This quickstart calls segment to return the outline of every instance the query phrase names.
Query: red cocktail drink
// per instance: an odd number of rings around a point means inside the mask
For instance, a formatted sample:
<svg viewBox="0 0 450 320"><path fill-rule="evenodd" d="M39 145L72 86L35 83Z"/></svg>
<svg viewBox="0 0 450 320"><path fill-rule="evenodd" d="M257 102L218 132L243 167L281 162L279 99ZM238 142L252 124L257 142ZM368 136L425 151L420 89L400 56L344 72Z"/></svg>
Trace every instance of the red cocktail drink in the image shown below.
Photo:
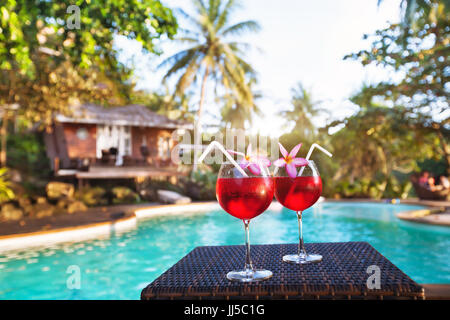
<svg viewBox="0 0 450 320"><path fill-rule="evenodd" d="M251 219L263 213L268 207L272 201L274 193L274 184L272 178L268 177L249 177L247 178L218 178L216 185L216 195L219 202L222 207L226 212L235 217L241 219Z"/></svg>
<svg viewBox="0 0 450 320"><path fill-rule="evenodd" d="M251 260L250 251L250 245L249 226L250 220L263 213L269 206L273 200L274 192L274 183L267 168L261 165L259 170L254 169L250 171L248 167L242 169L238 164L222 163L216 184L216 197L221 207L229 214L239 219L243 222L245 230L245 247L246 251L244 268L240 270L231 271L227 273L227 278L232 281L247 282L261 281L270 278L272 274L271 270L259 269L255 269Z"/></svg>
<svg viewBox="0 0 450 320"><path fill-rule="evenodd" d="M294 178L288 177L274 177L275 191L275 197L281 204L289 209L296 211L302 211L313 205L320 197L322 190L322 182L320 176L303 176Z"/></svg>
<svg viewBox="0 0 450 320"><path fill-rule="evenodd" d="M294 168L287 169L283 167L279 168L274 174L275 197L283 206L296 212L299 226L299 244L297 254L290 254L283 256L283 261L287 262L300 264L320 262L323 256L316 254L308 254L305 249L302 232L302 212L306 209L314 205L320 197L322 190L322 182L317 168L313 160L307 160L306 165L300 165L301 169L298 171ZM293 160L288 159L287 162L292 163ZM295 161L301 162L299 159ZM285 167L289 167L287 163Z"/></svg>

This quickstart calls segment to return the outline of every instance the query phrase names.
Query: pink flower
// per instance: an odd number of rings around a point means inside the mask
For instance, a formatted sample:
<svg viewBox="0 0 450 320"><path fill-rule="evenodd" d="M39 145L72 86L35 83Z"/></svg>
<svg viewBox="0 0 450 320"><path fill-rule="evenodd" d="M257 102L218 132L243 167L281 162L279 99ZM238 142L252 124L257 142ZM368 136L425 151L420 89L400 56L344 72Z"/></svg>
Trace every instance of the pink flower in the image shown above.
<svg viewBox="0 0 450 320"><path fill-rule="evenodd" d="M301 158L297 158L295 157L297 154L302 144L302 143L299 144L294 147L288 155L288 153L284 147L279 143L280 150L281 154L282 152L283 158L279 158L278 160L274 161L274 165L278 167L286 167L286 172L288 173L289 177L294 178L297 176L297 172L296 167L306 166L308 163L307 159Z"/></svg>
<svg viewBox="0 0 450 320"><path fill-rule="evenodd" d="M254 155L252 152L251 144L249 144L246 154L245 154L241 152L236 152L232 150L227 150L229 153L241 156L244 158L239 162L239 164L243 169L248 168L251 173L255 175L259 175L261 172L260 164L262 166L269 167L271 164L270 160L263 156L259 155Z"/></svg>

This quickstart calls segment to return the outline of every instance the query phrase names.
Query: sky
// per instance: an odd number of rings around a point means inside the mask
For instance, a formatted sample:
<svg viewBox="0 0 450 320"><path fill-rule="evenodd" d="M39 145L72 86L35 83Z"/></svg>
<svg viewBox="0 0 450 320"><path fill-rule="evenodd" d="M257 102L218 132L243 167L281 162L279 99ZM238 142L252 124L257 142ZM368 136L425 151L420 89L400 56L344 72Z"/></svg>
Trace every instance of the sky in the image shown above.
<svg viewBox="0 0 450 320"><path fill-rule="evenodd" d="M251 0L243 0L241 9L237 11L231 22L237 22L245 20L255 20L261 25L262 31L238 39L252 44L257 49L249 51L246 58L258 73L258 84L255 89L263 93L263 98L257 102L263 113L262 117L256 119L249 133L258 133L275 137L279 136L291 128L277 114L281 109L290 109L291 90L299 81L312 92L313 99L321 101L326 111L312 121L320 127L334 120L342 119L356 112L358 108L347 99L365 83L375 83L391 75L385 70L374 66L364 67L357 61L343 60L344 56L370 47L370 42L363 40L363 34L372 34L377 30L399 21L400 17L400 0L384 0L379 7L376 0ZM139 43L121 38L116 38L116 45L120 52L120 60L136 68L136 76L137 88L151 91L161 89L161 81L165 71L155 68L161 61L182 48L172 42L165 42L161 44L164 54L160 57L142 54ZM207 91L204 123L216 123L221 108L213 102L213 93ZM192 12L190 0L162 0L163 4L171 8L181 7L188 12ZM197 102L199 97L194 95L193 102Z"/></svg>

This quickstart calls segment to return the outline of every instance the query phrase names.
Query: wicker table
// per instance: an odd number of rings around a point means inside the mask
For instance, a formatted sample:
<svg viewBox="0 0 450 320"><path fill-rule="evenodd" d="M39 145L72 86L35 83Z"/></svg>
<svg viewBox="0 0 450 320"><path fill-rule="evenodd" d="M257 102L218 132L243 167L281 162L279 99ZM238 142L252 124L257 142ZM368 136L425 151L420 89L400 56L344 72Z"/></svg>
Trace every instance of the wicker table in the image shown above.
<svg viewBox="0 0 450 320"><path fill-rule="evenodd" d="M251 249L255 267L263 267L273 272L273 278L253 284L243 284L226 280L226 273L231 270L242 268L244 256L244 246L213 246L197 247L148 286L142 290L141 299L301 299L424 299L424 290L409 277L366 242L348 242L344 243L306 243L306 251L319 254L323 255L323 261L317 264L299 265L282 262L282 255L296 252L297 244L253 245ZM367 272L367 268L372 265L378 266L380 270L380 289L368 289L367 280L373 274Z"/></svg>

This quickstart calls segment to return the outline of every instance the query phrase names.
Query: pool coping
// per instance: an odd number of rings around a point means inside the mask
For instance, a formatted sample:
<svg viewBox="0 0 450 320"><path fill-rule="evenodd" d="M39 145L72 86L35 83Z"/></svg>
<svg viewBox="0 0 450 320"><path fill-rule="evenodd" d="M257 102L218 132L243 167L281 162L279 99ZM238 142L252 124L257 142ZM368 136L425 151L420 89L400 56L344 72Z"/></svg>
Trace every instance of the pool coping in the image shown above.
<svg viewBox="0 0 450 320"><path fill-rule="evenodd" d="M217 204L215 201L209 202L197 202L189 204L159 205L150 205L147 207L134 209L132 212L127 212L125 217L101 222L90 223L76 226L65 227L61 227L49 230L42 230L38 231L5 235L0 236L0 252L12 251L52 244L68 242L75 242L84 241L101 237L109 237L113 234L127 231L136 227L138 220L175 213L196 212L209 210Z"/></svg>
<svg viewBox="0 0 450 320"><path fill-rule="evenodd" d="M100 238L103 236L127 231L133 229L136 225L136 217L133 215L109 221L107 221L76 226L56 228L51 230L47 230L0 236L0 252L19 250L35 247L40 247L46 245L67 242L76 242Z"/></svg>
<svg viewBox="0 0 450 320"><path fill-rule="evenodd" d="M57 228L50 230L45 230L7 235L0 236L0 252L11 251L65 242L78 242L100 237L110 237L112 234L127 231L136 227L138 221L160 216L199 213L203 213L209 210L219 210L220 206L217 201L206 201L202 202L195 202L187 204L171 204L151 205L147 207L137 208L128 213L128 216L103 222L99 222L75 226ZM386 203L386 200L363 199L326 199L327 202L361 202ZM408 204L418 204L426 206L430 209L434 206L431 202L426 204L422 201L408 198L407 202L403 200L399 203ZM269 208L278 212L282 207L278 202L273 201Z"/></svg>

